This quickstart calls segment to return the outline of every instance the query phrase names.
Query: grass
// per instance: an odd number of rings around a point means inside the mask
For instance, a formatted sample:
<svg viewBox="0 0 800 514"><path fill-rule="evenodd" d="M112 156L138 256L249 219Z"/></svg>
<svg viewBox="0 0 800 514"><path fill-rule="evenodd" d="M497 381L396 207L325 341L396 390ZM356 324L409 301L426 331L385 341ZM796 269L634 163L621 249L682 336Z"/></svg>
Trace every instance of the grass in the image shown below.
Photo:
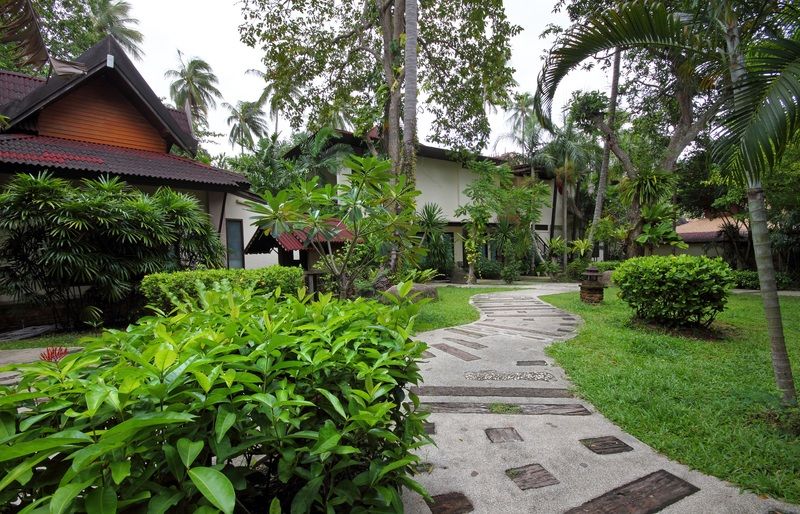
<svg viewBox="0 0 800 514"><path fill-rule="evenodd" d="M630 433L670 458L758 493L800 504L800 434L797 429L800 413L796 410L779 415L779 394L774 385L766 327L760 297L753 295L732 295L726 311L720 314L713 327L722 336L715 340L702 340L673 335L631 323L632 310L616 297L616 290L609 289L604 304L592 306L581 303L577 293L546 296L545 301L579 315L586 321L575 339L553 345L547 351L567 372L577 387L579 394L595 405L604 415ZM781 302L787 342L794 370L800 371L800 298L783 297ZM785 428L794 422L794 432Z"/></svg>
<svg viewBox="0 0 800 514"><path fill-rule="evenodd" d="M11 350L33 348L44 348L54 346L70 347L83 346L80 340L81 338L97 334L97 332L89 331L71 332L53 334L35 338L8 342L0 342L0 350Z"/></svg>
<svg viewBox="0 0 800 514"><path fill-rule="evenodd" d="M492 403L489 407L491 413L496 414L522 414L522 409L519 405L503 403Z"/></svg>
<svg viewBox="0 0 800 514"><path fill-rule="evenodd" d="M479 319L479 312L469 304L469 298L476 294L509 291L515 289L503 288L476 288L447 286L438 288L439 299L424 306L418 315L415 324L415 331L420 332L470 323Z"/></svg>

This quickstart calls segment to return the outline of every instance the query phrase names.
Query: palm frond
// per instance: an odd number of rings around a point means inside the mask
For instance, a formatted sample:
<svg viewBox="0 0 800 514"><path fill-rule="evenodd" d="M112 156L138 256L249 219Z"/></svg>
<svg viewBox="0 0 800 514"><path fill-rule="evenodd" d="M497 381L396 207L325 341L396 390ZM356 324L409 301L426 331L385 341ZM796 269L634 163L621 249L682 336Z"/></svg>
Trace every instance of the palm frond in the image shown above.
<svg viewBox="0 0 800 514"><path fill-rule="evenodd" d="M636 1L598 13L585 22L574 26L557 40L547 59L538 79L538 85L534 100L536 115L545 128L552 129L551 113L554 96L559 85L569 72L575 69L585 60L599 53L617 48L625 49L636 48L666 48L689 51L698 56L707 55L710 61L716 57L680 15L668 11L666 6L660 2Z"/></svg>
<svg viewBox="0 0 800 514"><path fill-rule="evenodd" d="M48 61L48 52L40 30L38 18L30 0L3 0L0 4L0 42L13 45L13 57L16 63L21 66L30 65L41 66Z"/></svg>
<svg viewBox="0 0 800 514"><path fill-rule="evenodd" d="M724 113L722 127L716 137L713 152L716 161L721 163L725 170L744 179L751 185L759 184L762 174L773 168L780 160L784 151L800 129L800 41L788 39L776 39L763 44L753 51L747 62L747 77L736 85L731 107Z"/></svg>

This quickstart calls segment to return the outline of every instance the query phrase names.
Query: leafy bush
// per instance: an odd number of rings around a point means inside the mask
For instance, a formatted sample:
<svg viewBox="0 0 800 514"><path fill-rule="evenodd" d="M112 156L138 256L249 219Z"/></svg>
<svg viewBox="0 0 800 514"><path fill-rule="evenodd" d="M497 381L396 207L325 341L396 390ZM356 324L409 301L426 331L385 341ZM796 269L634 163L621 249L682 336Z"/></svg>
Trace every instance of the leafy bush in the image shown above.
<svg viewBox="0 0 800 514"><path fill-rule="evenodd" d="M638 317L644 320L668 326L697 325L708 326L719 312L723 311L727 300L728 292L733 283L733 274L728 265L720 259L685 255L678 256L654 256L630 259L619 265L613 274L613 279L620 289L619 296L635 310Z"/></svg>
<svg viewBox="0 0 800 514"><path fill-rule="evenodd" d="M478 259L475 266L476 275L480 278L487 279L501 279L502 264L499 261L491 260L481 256Z"/></svg>
<svg viewBox="0 0 800 514"><path fill-rule="evenodd" d="M760 285L759 281L758 272L754 270L734 270L733 273L735 287L743 289L760 289ZM793 281L791 276L782 272L776 272L776 282L779 290L785 290L791 288Z"/></svg>
<svg viewBox="0 0 800 514"><path fill-rule="evenodd" d="M599 272L611 271L615 270L623 261L608 260L610 261L602 261L592 262L591 264L597 268Z"/></svg>
<svg viewBox="0 0 800 514"><path fill-rule="evenodd" d="M552 277L560 271L560 266L554 262L546 260L539 263L536 267L536 272L547 276Z"/></svg>
<svg viewBox="0 0 800 514"><path fill-rule="evenodd" d="M565 273L568 278L572 280L582 280L583 274L589 266L590 262L586 259L576 259L569 263L566 268Z"/></svg>
<svg viewBox="0 0 800 514"><path fill-rule="evenodd" d="M293 293L304 285L303 270L299 267L270 266L258 269L225 269L201 270L151 274L142 279L141 290L148 303L164 312L169 312L183 302L198 298L201 289L212 289L215 283L228 282L232 288L253 290L257 293L270 293L279 288L286 293Z"/></svg>
<svg viewBox="0 0 800 514"><path fill-rule="evenodd" d="M196 198L162 187L151 195L131 188L116 178L83 181L77 186L46 173L37 175L17 174L0 193L0 291L22 300L52 306L53 313L64 312L65 318L56 321L69 326L80 325L82 312L104 310L132 300L137 285L145 274L203 266L216 267L221 264L224 251L218 236Z"/></svg>
<svg viewBox="0 0 800 514"><path fill-rule="evenodd" d="M90 341L84 350L58 360L3 368L21 371L19 385L0 387L0 512L34 509L55 512L232 512L238 510L253 512L280 511L297 513L335 511L362 513L402 511L401 485L425 493L410 477L418 459L411 451L429 442L415 395L406 400L406 386L420 381L417 360L427 346L410 338L417 307L401 298L389 306L361 299L343 303L323 294L317 302L308 297L261 295L229 289L199 292L199 308L183 305L174 317L145 317L126 331L109 331ZM411 284L398 288L406 295Z"/></svg>
<svg viewBox="0 0 800 514"><path fill-rule="evenodd" d="M517 261L511 261L503 266L501 270L501 277L505 283L510 284L520 279L520 270L521 264Z"/></svg>

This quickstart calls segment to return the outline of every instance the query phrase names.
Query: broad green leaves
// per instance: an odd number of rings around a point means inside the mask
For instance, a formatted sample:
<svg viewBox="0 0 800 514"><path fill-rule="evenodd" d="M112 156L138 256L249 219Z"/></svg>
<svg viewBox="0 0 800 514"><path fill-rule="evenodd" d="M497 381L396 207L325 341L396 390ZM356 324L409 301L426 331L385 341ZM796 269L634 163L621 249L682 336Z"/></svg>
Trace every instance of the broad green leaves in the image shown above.
<svg viewBox="0 0 800 514"><path fill-rule="evenodd" d="M58 513L85 509L93 513L143 509L158 514L180 509L204 512L232 512L236 501L246 505L269 505L270 512L300 512L333 510L397 510L399 485L407 484L417 458L409 452L427 441L415 400L406 401L405 385L419 382L418 359L425 346L408 338L417 306L398 301L387 305L361 300L342 302L321 294L316 301L301 291L300 296L233 291L227 284L198 292L197 308L184 302L171 317L146 317L125 332L109 331L89 343L83 351L70 356L68 375L46 362L22 365L19 385L0 390L0 433L6 446L0 454L0 501L20 500L20 509L35 506ZM262 498L264 482L286 484L269 498ZM254 456L277 456L273 468ZM57 433L52 425L57 418L67 428ZM296 498L283 491L303 491Z"/></svg>
<svg viewBox="0 0 800 514"><path fill-rule="evenodd" d="M197 467L189 470L188 474L194 484L206 499L226 514L232 514L235 504L236 497L233 486L228 478L220 472L212 468L202 467Z"/></svg>

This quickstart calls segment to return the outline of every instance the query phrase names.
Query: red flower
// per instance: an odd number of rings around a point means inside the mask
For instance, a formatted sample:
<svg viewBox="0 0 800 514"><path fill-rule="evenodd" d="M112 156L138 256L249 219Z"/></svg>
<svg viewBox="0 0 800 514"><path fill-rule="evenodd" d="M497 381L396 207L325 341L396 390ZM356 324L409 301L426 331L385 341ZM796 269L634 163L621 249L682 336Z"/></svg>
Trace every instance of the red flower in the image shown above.
<svg viewBox="0 0 800 514"><path fill-rule="evenodd" d="M69 354L69 350L64 347L47 347L44 351L40 353L40 359L44 361L53 362L57 362L59 361Z"/></svg>

